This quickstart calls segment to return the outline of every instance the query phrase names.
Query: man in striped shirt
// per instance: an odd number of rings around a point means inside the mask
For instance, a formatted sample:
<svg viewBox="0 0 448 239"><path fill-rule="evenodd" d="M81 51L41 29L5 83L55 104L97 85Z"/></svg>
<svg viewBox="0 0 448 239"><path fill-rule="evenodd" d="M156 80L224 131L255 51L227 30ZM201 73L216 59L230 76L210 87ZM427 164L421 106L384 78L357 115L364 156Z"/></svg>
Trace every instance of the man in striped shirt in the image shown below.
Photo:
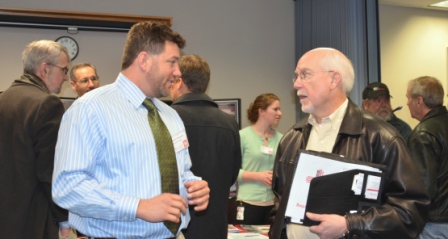
<svg viewBox="0 0 448 239"><path fill-rule="evenodd" d="M185 44L185 40L164 24L156 22L142 22L132 26L127 38L122 61L122 70L114 83L97 89L75 101L64 116L59 133L56 149L52 191L54 202L70 211L69 223L81 233L96 238L181 238L180 230L187 227L190 217L187 209L188 205L195 205L195 210L204 210L208 207L209 191L208 184L190 171L191 163L184 126L178 114L170 107L156 98L167 96L173 81L181 75L178 64L181 49ZM162 193L157 151L152 131L148 122L148 111L142 103L147 99L152 100L173 141L178 172L179 194ZM164 225L164 221L180 223L180 228L174 234Z"/></svg>

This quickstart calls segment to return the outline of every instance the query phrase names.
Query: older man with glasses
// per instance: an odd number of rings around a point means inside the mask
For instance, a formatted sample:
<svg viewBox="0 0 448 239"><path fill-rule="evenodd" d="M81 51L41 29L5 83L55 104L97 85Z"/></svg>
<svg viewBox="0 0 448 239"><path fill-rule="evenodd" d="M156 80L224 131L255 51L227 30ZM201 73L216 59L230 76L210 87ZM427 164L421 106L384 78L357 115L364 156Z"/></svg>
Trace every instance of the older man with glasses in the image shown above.
<svg viewBox="0 0 448 239"><path fill-rule="evenodd" d="M63 104L55 94L59 93L63 83L68 80L67 74L70 61L67 50L59 43L49 40L40 40L28 44L22 54L24 75L12 82L11 86L0 95L0 210L4 216L0 218L0 230L2 238L12 238L57 239L59 230L62 238L70 233L68 226L68 212L55 204L51 197L52 174L54 165L55 146L60 123L64 110Z"/></svg>
<svg viewBox="0 0 448 239"><path fill-rule="evenodd" d="M90 91L99 87L99 77L96 69L92 64L88 63L79 63L71 68L70 73L70 82L71 88L78 94L78 98L82 96L86 93Z"/></svg>
<svg viewBox="0 0 448 239"><path fill-rule="evenodd" d="M295 124L283 137L278 146L272 177L272 189L276 197L269 239L281 239L286 234L288 239L343 238L416 238L422 230L427 219L430 201L403 139L390 124L361 110L348 96L354 84L355 77L352 63L342 52L331 48L316 48L305 53L300 59L296 67L293 86L300 100L302 112L311 114ZM385 188L379 193L381 205L367 207L364 211L354 212L345 209L345 216L330 213L326 214L307 212L305 216L319 224L309 227L290 222L285 218L290 190L293 182L295 166L300 162L299 155L301 150L313 150L342 155L353 162L367 162L386 166L385 178L381 183ZM337 180L334 184L335 190L343 190ZM336 209L342 207L329 201ZM317 205L323 207L324 203ZM303 179L307 176L302 174Z"/></svg>

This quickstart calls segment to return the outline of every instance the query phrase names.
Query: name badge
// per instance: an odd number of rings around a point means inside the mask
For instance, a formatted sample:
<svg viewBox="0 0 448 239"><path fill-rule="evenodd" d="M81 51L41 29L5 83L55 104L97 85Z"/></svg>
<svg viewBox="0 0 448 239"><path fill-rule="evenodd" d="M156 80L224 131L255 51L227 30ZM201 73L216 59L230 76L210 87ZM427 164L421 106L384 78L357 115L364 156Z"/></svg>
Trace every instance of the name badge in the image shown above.
<svg viewBox="0 0 448 239"><path fill-rule="evenodd" d="M186 131L184 130L179 133L173 136L172 141L173 139L173 145L176 153L183 149L187 148L189 147L189 143L187 138Z"/></svg>
<svg viewBox="0 0 448 239"><path fill-rule="evenodd" d="M273 154L273 148L268 147L264 146L261 146L261 153L271 155Z"/></svg>

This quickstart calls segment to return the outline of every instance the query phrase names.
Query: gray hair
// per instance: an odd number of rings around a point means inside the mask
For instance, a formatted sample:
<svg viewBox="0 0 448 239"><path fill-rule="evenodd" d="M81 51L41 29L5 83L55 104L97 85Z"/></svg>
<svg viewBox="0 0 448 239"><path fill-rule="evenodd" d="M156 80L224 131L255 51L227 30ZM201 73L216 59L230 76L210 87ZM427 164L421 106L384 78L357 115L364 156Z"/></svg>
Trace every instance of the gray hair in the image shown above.
<svg viewBox="0 0 448 239"><path fill-rule="evenodd" d="M420 96L423 98L423 101L428 108L432 109L439 106L443 106L444 91L443 87L438 79L430 76L422 76L415 79L409 81L408 85L409 89L409 95L413 98Z"/></svg>
<svg viewBox="0 0 448 239"><path fill-rule="evenodd" d="M353 87L354 83L355 74L354 73L354 69L352 63L344 54L337 50L332 48L317 48L312 51L317 50L321 51L325 53L319 64L321 68L325 71L337 71L341 74L342 80L342 84L344 92L348 95L351 91Z"/></svg>
<svg viewBox="0 0 448 239"><path fill-rule="evenodd" d="M70 72L70 80L74 82L77 80L75 74L76 70L80 68L89 67L90 67L94 70L95 74L96 77L99 78L96 68L91 64L89 63L79 63L71 67Z"/></svg>
<svg viewBox="0 0 448 239"><path fill-rule="evenodd" d="M51 40L41 40L37 41L34 41L28 44L22 53L22 59L24 67L24 73L28 74L32 74L36 73L38 68L40 64L44 62L52 64L56 64L59 56L62 51L65 54L70 62L70 58L66 48L61 45L61 44Z"/></svg>

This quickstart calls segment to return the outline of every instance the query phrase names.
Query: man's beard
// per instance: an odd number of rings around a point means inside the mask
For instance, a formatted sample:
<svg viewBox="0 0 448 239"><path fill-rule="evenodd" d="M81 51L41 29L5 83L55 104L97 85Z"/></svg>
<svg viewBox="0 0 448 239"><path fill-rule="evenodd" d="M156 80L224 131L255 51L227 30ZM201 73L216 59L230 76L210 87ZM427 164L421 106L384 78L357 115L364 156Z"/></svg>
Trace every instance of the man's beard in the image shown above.
<svg viewBox="0 0 448 239"><path fill-rule="evenodd" d="M301 108L304 113L312 114L313 113L315 108L314 107L314 106L310 101L307 106L305 106L302 104Z"/></svg>
<svg viewBox="0 0 448 239"><path fill-rule="evenodd" d="M380 110L376 113L376 117L377 116L384 120L385 121L389 121L391 120L393 115L392 111L388 110L390 109L384 108L380 108Z"/></svg>

